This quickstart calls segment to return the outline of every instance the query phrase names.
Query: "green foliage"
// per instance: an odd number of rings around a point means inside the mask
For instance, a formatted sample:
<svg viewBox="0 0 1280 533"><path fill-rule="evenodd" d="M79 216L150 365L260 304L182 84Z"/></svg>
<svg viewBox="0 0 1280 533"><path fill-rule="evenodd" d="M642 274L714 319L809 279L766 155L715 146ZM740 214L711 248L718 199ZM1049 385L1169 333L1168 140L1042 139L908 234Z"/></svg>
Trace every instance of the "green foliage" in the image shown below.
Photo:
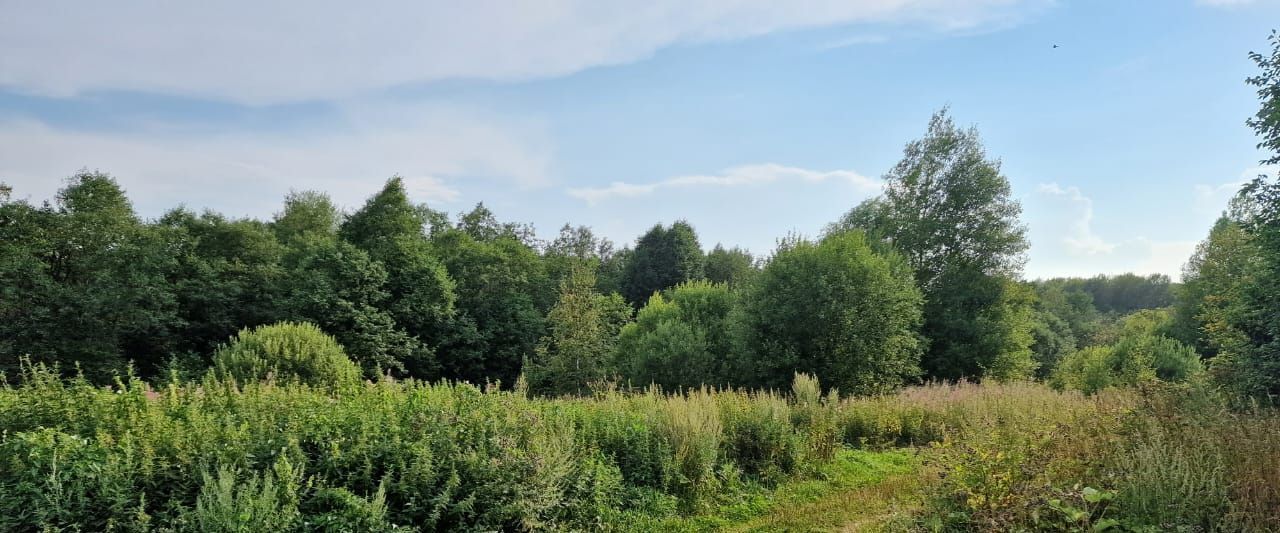
<svg viewBox="0 0 1280 533"><path fill-rule="evenodd" d="M1013 380L1029 377L1035 369L1032 351L1034 321L1033 296L1032 290L1008 278L986 275L970 270L957 269L948 272L940 279L945 288L934 291L931 299L926 299L923 335L933 343L922 359L922 365L929 375L951 379L967 376L983 376L999 380Z"/></svg>
<svg viewBox="0 0 1280 533"><path fill-rule="evenodd" d="M321 235L312 234L295 239L285 257L286 279L282 314L291 320L314 323L326 332L332 334L369 377L381 371L402 374L408 369L430 368L434 360L429 349L401 329L387 310L387 273L381 264L371 259L367 253L346 242Z"/></svg>
<svg viewBox="0 0 1280 533"><path fill-rule="evenodd" d="M1051 382L1056 387L1062 389L1076 390L1086 393L1093 393L1119 384L1121 379L1117 367L1120 366L1114 356L1114 350L1106 346L1090 346L1075 352L1061 359L1051 375ZM1131 367L1141 369L1141 366Z"/></svg>
<svg viewBox="0 0 1280 533"><path fill-rule="evenodd" d="M626 259L621 286L623 296L634 306L638 307L646 302L655 293L687 281L701 279L704 275L704 257L694 229L686 222L678 221L667 227L656 225L637 240L636 248Z"/></svg>
<svg viewBox="0 0 1280 533"><path fill-rule="evenodd" d="M309 235L336 236L343 216L326 193L315 191L304 191L300 192L291 192L285 197L284 210L276 215L271 223L271 228L282 243L289 243Z"/></svg>
<svg viewBox="0 0 1280 533"><path fill-rule="evenodd" d="M803 473L816 458L801 452L813 447L809 424L794 424L794 401L776 394L699 389L680 394L602 392L593 398L543 399L462 384L381 381L347 387L340 396L303 384L266 383L232 387L214 380L186 384L172 383L158 392L136 379L104 391L82 380L63 382L43 368L33 368L16 388L0 386L0 530L85 529L315 530L319 531L611 529L633 508L669 513L705 509L762 483L778 483ZM821 401L804 409L828 410L835 404Z"/></svg>
<svg viewBox="0 0 1280 533"><path fill-rule="evenodd" d="M240 483L234 470L224 467L219 468L216 475L203 474L201 488L191 520L192 525L201 531L225 533L246 533L258 531L287 531L295 528L300 516L298 511L296 471L283 456L274 466L273 471L260 476L250 475Z"/></svg>
<svg viewBox="0 0 1280 533"><path fill-rule="evenodd" d="M282 383L301 383L319 387L342 387L355 383L360 375L358 367L348 359L340 345L316 326L308 323L280 323L242 331L227 344L218 349L212 358L218 376L235 379L241 385L270 379Z"/></svg>
<svg viewBox="0 0 1280 533"><path fill-rule="evenodd" d="M1242 291L1248 281L1258 254L1238 220L1230 215L1218 218L1206 239L1199 244L1183 269L1183 279L1175 309L1173 331L1178 339L1194 346L1206 358L1212 358L1225 349L1230 352L1244 344L1243 334L1232 325L1232 317L1239 313L1238 305L1244 301Z"/></svg>
<svg viewBox="0 0 1280 533"><path fill-rule="evenodd" d="M155 227L176 256L177 264L168 276L175 280L172 286L181 325L177 332L177 351L198 355L201 364L207 364L207 355L220 343L240 329L271 322L281 316L285 273L282 263L284 250L269 226L253 220L229 220L210 211L197 215L181 208L166 213ZM150 367L146 373L153 374L156 369Z"/></svg>
<svg viewBox="0 0 1280 533"><path fill-rule="evenodd" d="M431 246L456 283L456 313L442 328L441 340L437 346L443 376L480 383L491 380L513 385L524 360L535 352L539 340L546 332L545 315L556 299L539 256L525 244L508 236L481 242L462 230L443 230L432 238Z"/></svg>
<svg viewBox="0 0 1280 533"><path fill-rule="evenodd" d="M1033 340L1031 348L1036 368L1035 377L1045 379L1062 358L1074 352L1077 347L1077 341L1069 323L1053 313L1038 307L1034 315L1031 333Z"/></svg>
<svg viewBox="0 0 1280 533"><path fill-rule="evenodd" d="M1271 152L1270 156L1262 162L1266 164L1280 163L1280 35L1274 29L1269 38L1272 47L1271 54L1251 52L1249 56L1262 72L1247 79L1247 83L1257 88L1257 94L1261 103L1259 111L1246 122L1256 133L1260 139L1257 148Z"/></svg>
<svg viewBox="0 0 1280 533"><path fill-rule="evenodd" d="M175 332L181 326L175 295L166 275L175 268L175 260L161 233L141 223L116 181L106 174L82 171L65 182L54 203L36 208L21 200L0 202L0 306L0 370L15 372L19 355L30 355L39 361L60 362L67 371L77 367L94 379L104 380L131 359L148 371L162 367L173 351L180 348Z"/></svg>
<svg viewBox="0 0 1280 533"><path fill-rule="evenodd" d="M1162 308L1170 305L1174 302L1173 285L1169 277L1163 274L1154 274L1143 276L1131 273L1111 276L1099 275L1089 278L1056 278L1040 282L1040 286L1061 290L1070 295L1079 294L1088 295L1089 302L1099 311L1104 313L1125 314L1144 309Z"/></svg>
<svg viewBox="0 0 1280 533"><path fill-rule="evenodd" d="M1089 395L1109 387L1137 385L1157 381L1184 382L1202 374L1204 369L1199 357L1192 348L1161 333L1170 322L1170 312L1148 310L1131 315L1121 322L1119 339L1113 345L1088 347L1062 358L1053 372L1051 381L1056 387L1077 390Z"/></svg>
<svg viewBox="0 0 1280 533"><path fill-rule="evenodd" d="M705 257L705 275L707 280L716 283L721 283L736 287L750 281L758 271L755 258L747 251L737 247L726 249L718 243Z"/></svg>
<svg viewBox="0 0 1280 533"><path fill-rule="evenodd" d="M694 281L679 285L669 291L667 295L655 294L637 314L636 321L622 328L618 337L615 364L621 377L635 384L657 384L668 390L729 382L729 356L732 346L730 316L736 304L736 295L725 285L702 281Z"/></svg>
<svg viewBox="0 0 1280 533"><path fill-rule="evenodd" d="M435 377L441 370L430 349L442 343L446 327L454 320L455 283L438 257L432 252L424 230L430 222L427 208L410 204L401 179L397 177L390 179L381 191L369 199L361 209L350 216L340 227L341 238L367 253L386 270L385 302L380 306L403 332L413 338L412 354L393 363L399 369L420 377Z"/></svg>
<svg viewBox="0 0 1280 533"><path fill-rule="evenodd" d="M607 239L597 237L589 227L564 224L556 238L543 248L543 259L548 276L548 281L559 285L577 268L582 267L590 270L597 275L597 289L603 294L618 292L615 278L609 281L616 284L608 289L603 289L604 285L599 278L608 264L610 269L615 267L613 243Z"/></svg>
<svg viewBox="0 0 1280 533"><path fill-rule="evenodd" d="M741 319L743 350L732 376L741 384L775 388L785 386L795 371L821 376L826 385L854 395L889 391L918 375L918 363L921 346L915 330L920 324L921 298L906 264L895 254L875 254L860 231L833 234L816 243L799 240L783 243L744 297Z"/></svg>
<svg viewBox="0 0 1280 533"><path fill-rule="evenodd" d="M549 333L541 339L532 360L524 366L533 391L548 394L583 394L589 390L589 386L609 377L615 342L621 329L630 319L631 309L617 293L605 297L595 292L595 276L586 266L578 266L573 269L561 283L559 300L547 315Z"/></svg>
<svg viewBox="0 0 1280 533"><path fill-rule="evenodd" d="M456 229L479 241L492 241L502 239L508 239L517 241L529 247L533 247L536 240L532 226L515 223L502 223L497 220L493 212L480 202L471 211L460 215L456 227Z"/></svg>
<svg viewBox="0 0 1280 533"><path fill-rule="evenodd" d="M927 376L955 379L964 376L980 376L989 369L1007 378L1030 371L1031 323L1022 307L1032 302L1006 280L1020 271L1027 242L1018 218L1022 208L1012 197L1008 179L1000 173L999 161L988 159L976 130L958 128L944 110L934 114L924 137L906 144L903 158L884 178L886 185L884 195L861 204L828 229L831 233L855 227L903 254L925 298L924 333L930 343L921 364Z"/></svg>

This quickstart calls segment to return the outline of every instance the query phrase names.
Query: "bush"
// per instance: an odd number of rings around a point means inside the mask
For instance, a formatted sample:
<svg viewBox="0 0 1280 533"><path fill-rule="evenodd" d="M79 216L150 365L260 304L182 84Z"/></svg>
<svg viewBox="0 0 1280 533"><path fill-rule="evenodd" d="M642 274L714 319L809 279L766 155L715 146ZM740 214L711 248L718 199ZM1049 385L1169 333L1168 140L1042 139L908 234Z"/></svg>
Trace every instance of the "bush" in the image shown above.
<svg viewBox="0 0 1280 533"><path fill-rule="evenodd" d="M729 317L736 303L736 296L726 284L716 284L704 281L694 281L681 284L669 290L666 295L654 294L637 314L635 321L622 328L618 338L615 364L623 378L638 384L658 384L669 391L706 384L723 384L732 380L727 368L731 345Z"/></svg>
<svg viewBox="0 0 1280 533"><path fill-rule="evenodd" d="M861 232L852 231L830 235L820 242L792 241L783 243L743 297L740 322L743 334L743 352L734 376L739 384L771 388L786 387L796 371L821 376L825 385L849 394L883 393L895 389L918 374L922 347L917 332L922 320L922 297L911 272L900 256L875 253Z"/></svg>
<svg viewBox="0 0 1280 533"><path fill-rule="evenodd" d="M340 345L331 337L312 324L285 322L242 331L227 344L219 348L213 358L217 376L230 378L241 384L270 380L280 383L298 383L321 387L336 387L357 382L360 376L359 368L348 358Z"/></svg>
<svg viewBox="0 0 1280 533"><path fill-rule="evenodd" d="M1199 357L1192 348L1176 340L1158 335L1140 333L1122 336L1114 346L1092 346L1070 354L1063 358L1051 376L1051 382L1055 387L1078 390L1087 394L1092 394L1105 388L1119 386L1131 386L1158 381L1171 382L1182 382L1202 374L1204 369Z"/></svg>

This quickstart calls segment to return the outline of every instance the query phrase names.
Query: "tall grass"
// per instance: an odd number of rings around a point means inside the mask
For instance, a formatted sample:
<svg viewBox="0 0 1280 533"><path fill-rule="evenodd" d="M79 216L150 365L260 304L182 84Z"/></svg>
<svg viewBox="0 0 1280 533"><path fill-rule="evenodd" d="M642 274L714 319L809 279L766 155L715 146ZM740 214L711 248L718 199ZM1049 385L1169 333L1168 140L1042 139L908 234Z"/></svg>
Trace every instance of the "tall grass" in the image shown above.
<svg viewBox="0 0 1280 533"><path fill-rule="evenodd" d="M775 393L698 389L676 394L603 392L593 399L541 399L457 383L381 382L337 389L294 383L233 383L210 375L200 382L171 383L158 390L136 379L125 379L110 388L96 388L81 380L61 381L50 369L29 368L20 385L0 387L0 530L191 528L204 529L297 530L325 522L330 529L483 529L525 530L602 528L625 509L647 507L693 512L747 482L770 484L800 472L801 450L810 449L808 427L791 424L795 400Z"/></svg>
<svg viewBox="0 0 1280 533"><path fill-rule="evenodd" d="M397 530L613 530L648 527L670 517L730 508L745 497L759 498L761 487L798 486L795 481L820 475L842 448L920 448L925 505L909 524L922 529L992 530L1167 529L1242 531L1280 530L1280 418L1272 411L1237 411L1196 385L1108 391L1089 397L1030 383L925 385L881 396L842 399L801 375L788 393L702 388L673 393L600 389L593 397L546 399L465 384L380 381L338 388L274 382L238 384L209 375L202 381L153 386L128 377L105 389L39 367L28 368L17 384L0 386L0 530L392 531Z"/></svg>

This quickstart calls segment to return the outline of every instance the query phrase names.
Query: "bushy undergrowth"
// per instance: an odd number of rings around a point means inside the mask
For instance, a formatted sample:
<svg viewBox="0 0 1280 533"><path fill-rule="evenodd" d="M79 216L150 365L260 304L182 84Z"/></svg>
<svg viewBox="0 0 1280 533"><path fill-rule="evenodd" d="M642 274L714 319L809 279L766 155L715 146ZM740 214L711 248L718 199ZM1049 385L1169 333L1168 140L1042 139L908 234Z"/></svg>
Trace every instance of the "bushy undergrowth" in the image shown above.
<svg viewBox="0 0 1280 533"><path fill-rule="evenodd" d="M592 399L537 399L512 391L485 390L466 384L383 381L335 389L296 382L230 382L211 375L198 383L173 383L157 391L138 379L99 389L82 380L62 381L49 369L33 368L15 385L0 390L0 530L78 529L91 530L332 531L481 529L485 530L597 529L615 527L621 512L693 513L749 485L769 484L803 473L802 464L834 444L812 442L834 432L811 433L813 416L797 417L802 408L825 410L822 404L802 406L785 394L704 389L675 394L602 392Z"/></svg>
<svg viewBox="0 0 1280 533"><path fill-rule="evenodd" d="M764 509L765 488L821 475L841 448L921 447L924 505L909 524L920 529L996 530L1169 529L1247 531L1280 529L1280 418L1268 411L1232 412L1215 396L1189 385L1136 390L1106 390L1091 397L1028 383L928 385L881 396L841 399L800 375L789 392L694 389L682 393L597 391L593 397L546 399L465 384L380 381L335 389L295 383L230 383L210 375L201 382L172 383L156 391L137 379L100 389L82 380L64 381L45 368L30 368L18 384L0 388L0 530L394 531L399 530L635 530L692 516L739 508Z"/></svg>
<svg viewBox="0 0 1280 533"><path fill-rule="evenodd" d="M1110 390L1087 398L1034 386L974 389L988 397L969 411L977 416L959 424L935 445L930 466L936 482L918 524L927 530L1186 531L1280 531L1280 418L1273 410L1231 411L1223 398L1197 384L1156 384L1136 389Z"/></svg>

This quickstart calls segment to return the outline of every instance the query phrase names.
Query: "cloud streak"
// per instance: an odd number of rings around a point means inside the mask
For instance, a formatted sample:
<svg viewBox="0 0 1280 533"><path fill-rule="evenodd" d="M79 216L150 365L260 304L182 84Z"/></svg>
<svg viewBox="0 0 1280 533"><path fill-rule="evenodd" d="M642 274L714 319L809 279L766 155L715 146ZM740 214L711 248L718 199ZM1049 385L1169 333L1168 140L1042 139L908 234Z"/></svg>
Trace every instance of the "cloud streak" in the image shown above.
<svg viewBox="0 0 1280 533"><path fill-rule="evenodd" d="M530 2L499 0L373 0L356 8L347 2L305 0L189 2L44 0L36 2L6 2L0 29L0 87L47 95L73 95L96 90L123 90L171 94L255 104L348 98L395 86L456 79L521 80L561 76L597 66L629 63L674 45L735 40L791 30L857 24L910 24L939 31L958 32L1011 24L1052 4L1051 0L715 0L657 0L642 2L615 0L553 0Z"/></svg>
<svg viewBox="0 0 1280 533"><path fill-rule="evenodd" d="M569 188L566 192L571 196L593 205L611 199L644 196L663 190L696 187L724 187L755 186L780 182L796 182L817 183L833 180L846 182L860 191L878 191L882 186L881 182L849 170L817 171L768 163L733 167L714 175L691 175L679 176L652 183L636 184L624 182L614 182L605 187Z"/></svg>
<svg viewBox="0 0 1280 533"><path fill-rule="evenodd" d="M39 200L50 197L60 185L60 179L83 167L111 172L129 192L143 214L152 216L179 203L195 202L236 215L268 216L290 189L314 189L330 193L339 204L356 207L391 175L401 175L415 200L437 203L458 201L463 184L488 181L520 188L548 185L552 147L538 127L505 121L480 113L441 107L418 107L389 113L369 109L351 110L347 116L350 128L298 134L244 133L174 135L163 130L125 133L66 130L35 121L0 121L0 180L14 186L16 196Z"/></svg>

